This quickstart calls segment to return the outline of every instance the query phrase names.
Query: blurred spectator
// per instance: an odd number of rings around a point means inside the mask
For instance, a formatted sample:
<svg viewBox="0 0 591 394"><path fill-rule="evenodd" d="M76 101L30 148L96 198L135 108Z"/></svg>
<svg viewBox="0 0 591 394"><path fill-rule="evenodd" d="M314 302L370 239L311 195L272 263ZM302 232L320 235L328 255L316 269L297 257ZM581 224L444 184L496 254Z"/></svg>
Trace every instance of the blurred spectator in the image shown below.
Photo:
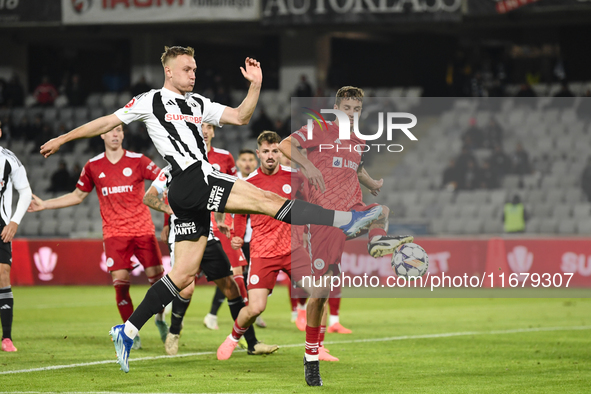
<svg viewBox="0 0 591 394"><path fill-rule="evenodd" d="M479 184L480 188L485 189L495 189L500 187L499 181L496 173L492 170L489 162L485 161L482 165L480 170L479 177Z"/></svg>
<svg viewBox="0 0 591 394"><path fill-rule="evenodd" d="M296 86L294 95L296 96L294 97L313 97L313 91L311 86L307 80L307 76L303 74L300 76L300 80L299 82Z"/></svg>
<svg viewBox="0 0 591 394"><path fill-rule="evenodd" d="M134 97L142 93L144 93L149 91L153 88L147 83L145 76L141 76L139 80L131 87L131 93Z"/></svg>
<svg viewBox="0 0 591 394"><path fill-rule="evenodd" d="M39 106L52 106L54 102L58 95L58 93L54 85L50 83L48 76L43 76L42 81L35 89L33 94Z"/></svg>
<svg viewBox="0 0 591 394"><path fill-rule="evenodd" d="M18 76L19 75L14 74L8 82L6 86L6 94L5 96L7 105L11 107L19 107L24 105L24 101L25 97L24 88Z"/></svg>
<svg viewBox="0 0 591 394"><path fill-rule="evenodd" d="M587 159L587 164L583 171L581 179L581 183L583 191L587 197L588 201L591 202L591 156Z"/></svg>
<svg viewBox="0 0 591 394"><path fill-rule="evenodd" d="M51 176L51 184L47 191L50 192L63 192L72 190L71 185L71 178L70 174L67 169L66 164L64 160L60 160L58 168Z"/></svg>
<svg viewBox="0 0 591 394"><path fill-rule="evenodd" d="M505 204L502 217L504 224L504 229L506 233L517 233L524 232L525 230L526 223L528 219L528 215L522 202L520 196L516 194L513 197L512 201Z"/></svg>
<svg viewBox="0 0 591 394"><path fill-rule="evenodd" d="M497 178L502 179L506 174L510 172L512 167L511 162L509 157L503 150L502 145L496 145L494 151L489 160L490 162L491 170L496 174Z"/></svg>
<svg viewBox="0 0 591 394"><path fill-rule="evenodd" d="M448 165L445 169L443 173L442 180L442 189L453 190L451 191L458 189L459 179L459 175L458 170L455 159L451 159Z"/></svg>
<svg viewBox="0 0 591 394"><path fill-rule="evenodd" d="M514 151L512 159L513 163L513 173L521 175L530 174L531 172L531 167L528 154L523 147L521 143L517 143L515 151Z"/></svg>
<svg viewBox="0 0 591 394"><path fill-rule="evenodd" d="M517 92L516 97L537 97L537 95L536 94L528 83L523 83L520 87L519 91Z"/></svg>
<svg viewBox="0 0 591 394"><path fill-rule="evenodd" d="M488 124L485 127L483 132L484 136L484 147L489 149L493 149L496 145L502 145L503 139L503 129L494 117L491 117Z"/></svg>
<svg viewBox="0 0 591 394"><path fill-rule="evenodd" d="M271 120L267 115L264 107L261 107L258 118L252 122L251 129L251 138L257 138L263 131L268 130L273 130L274 126L273 122Z"/></svg>
<svg viewBox="0 0 591 394"><path fill-rule="evenodd" d="M80 78L78 74L74 74L69 82L66 86L66 90L65 92L68 99L69 106L84 106L86 98L86 93L80 82Z"/></svg>
<svg viewBox="0 0 591 394"><path fill-rule="evenodd" d="M482 130L477 126L476 118L470 118L470 126L466 131L463 136L464 143L468 145L474 149L479 149L483 147L484 143L484 134Z"/></svg>
<svg viewBox="0 0 591 394"><path fill-rule="evenodd" d="M480 171L477 162L474 160L468 160L466 168L460 175L458 189L463 190L472 190L477 189L480 185Z"/></svg>

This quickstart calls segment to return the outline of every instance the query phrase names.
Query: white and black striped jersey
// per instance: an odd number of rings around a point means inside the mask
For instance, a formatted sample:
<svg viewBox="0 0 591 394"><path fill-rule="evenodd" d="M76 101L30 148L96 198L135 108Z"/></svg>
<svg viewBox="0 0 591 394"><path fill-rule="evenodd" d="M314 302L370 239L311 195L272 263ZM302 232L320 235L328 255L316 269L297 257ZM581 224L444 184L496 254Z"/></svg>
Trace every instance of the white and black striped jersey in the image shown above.
<svg viewBox="0 0 591 394"><path fill-rule="evenodd" d="M24 201L18 205L15 215L11 219L12 211L12 206L13 186L20 192L25 190L30 192L30 188L25 168L13 152L0 146L0 226L6 226L11 220L19 224L26 211L25 205L28 207L30 201Z"/></svg>
<svg viewBox="0 0 591 394"><path fill-rule="evenodd" d="M171 166L171 175L174 177L187 168L198 161L202 161L202 169L205 179L213 170L207 159L207 150L201 129L203 121L218 127L223 112L226 106L213 102L197 93L188 93L184 96L163 88L157 90L155 89L135 97L124 107L116 111L115 115L123 122L127 124L133 121L139 120L145 123L150 137L158 151Z"/></svg>

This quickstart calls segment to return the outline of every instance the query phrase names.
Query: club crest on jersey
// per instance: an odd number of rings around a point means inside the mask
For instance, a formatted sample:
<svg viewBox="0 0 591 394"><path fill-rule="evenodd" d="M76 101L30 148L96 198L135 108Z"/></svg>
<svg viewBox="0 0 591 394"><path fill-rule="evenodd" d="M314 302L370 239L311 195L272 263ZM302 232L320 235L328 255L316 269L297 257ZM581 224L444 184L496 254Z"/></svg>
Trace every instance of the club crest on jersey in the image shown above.
<svg viewBox="0 0 591 394"><path fill-rule="evenodd" d="M127 177L131 176L132 174L132 169L128 167L127 167L123 169L123 175Z"/></svg>
<svg viewBox="0 0 591 394"><path fill-rule="evenodd" d="M290 194L292 190L291 185L287 184L284 184L282 187L282 191L287 194Z"/></svg>
<svg viewBox="0 0 591 394"><path fill-rule="evenodd" d="M314 267L318 270L322 270L325 266L325 262L321 259L316 259L314 262Z"/></svg>
<svg viewBox="0 0 591 394"><path fill-rule="evenodd" d="M109 257L106 261L106 266L110 268L113 267L114 263L114 262L113 258Z"/></svg>
<svg viewBox="0 0 591 394"><path fill-rule="evenodd" d="M216 163L212 164L212 167L217 170L220 171L221 169L220 165Z"/></svg>
<svg viewBox="0 0 591 394"><path fill-rule="evenodd" d="M212 188L208 201L207 209L210 211L218 211L219 209L225 188L215 185Z"/></svg>
<svg viewBox="0 0 591 394"><path fill-rule="evenodd" d="M256 275L251 275L251 277L249 279L250 284L251 284L255 285L259 283L259 276L255 274Z"/></svg>
<svg viewBox="0 0 591 394"><path fill-rule="evenodd" d="M125 106L125 108L129 109L129 108L133 107L134 103L135 105L136 99L135 97L131 99Z"/></svg>
<svg viewBox="0 0 591 394"><path fill-rule="evenodd" d="M332 166L338 168L342 168L343 164L343 159L340 157L333 157L333 161Z"/></svg>

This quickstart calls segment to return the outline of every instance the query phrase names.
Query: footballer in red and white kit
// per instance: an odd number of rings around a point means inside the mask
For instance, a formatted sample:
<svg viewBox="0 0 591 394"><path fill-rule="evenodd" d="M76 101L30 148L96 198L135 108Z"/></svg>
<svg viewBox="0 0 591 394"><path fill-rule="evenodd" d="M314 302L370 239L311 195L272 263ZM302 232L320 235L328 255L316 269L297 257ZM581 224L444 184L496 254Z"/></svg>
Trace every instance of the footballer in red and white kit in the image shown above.
<svg viewBox="0 0 591 394"><path fill-rule="evenodd" d="M250 215L253 233L250 244L250 251L251 263L249 273L249 284L248 288L249 304L240 311L231 333L218 349L217 354L218 360L225 360L231 357L233 351L242 335L255 321L258 316L265 310L268 296L272 291L275 285L278 273L282 270L288 274L293 282L300 282L303 276L310 276L310 261L308 252L304 249L302 240L303 226L297 226L302 231L294 231L296 237L292 242L292 226L273 218L262 215ZM247 178L248 182L264 190L273 192L290 199L296 194L292 189L292 169L280 165L281 154L277 146L281 140L277 133L270 131L264 131L257 139L258 145L257 154L261 163L260 167ZM246 215L236 215L235 220L243 223L238 227L245 228ZM239 249L242 245L241 239L238 243L235 237L231 242L234 248Z"/></svg>
<svg viewBox="0 0 591 394"><path fill-rule="evenodd" d="M156 179L160 169L152 160L141 154L122 149L124 134L122 126L118 126L102 136L105 143L105 152L98 155L88 161L83 168L75 190L71 193L57 198L44 201L35 196L29 210L57 209L80 204L96 187L103 224L103 234L106 263L108 269L112 276L116 294L117 305L122 319L126 321L133 312L134 308L129 292L129 272L138 266L130 259L135 255L143 267L151 284L157 282L164 274L161 254L155 234L155 229L148 207L143 204L143 200L145 188L144 181ZM162 340L165 341L168 330L162 313L156 315L156 323ZM135 343L135 347L140 348L139 338Z"/></svg>

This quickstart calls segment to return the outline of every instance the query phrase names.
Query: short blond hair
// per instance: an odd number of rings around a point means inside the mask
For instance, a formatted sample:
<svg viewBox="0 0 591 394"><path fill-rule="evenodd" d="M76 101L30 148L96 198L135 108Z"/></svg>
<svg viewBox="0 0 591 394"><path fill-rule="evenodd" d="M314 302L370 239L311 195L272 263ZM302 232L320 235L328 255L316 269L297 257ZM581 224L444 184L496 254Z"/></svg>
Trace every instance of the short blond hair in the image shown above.
<svg viewBox="0 0 591 394"><path fill-rule="evenodd" d="M161 57L161 62L164 67L168 62L170 60L182 55L188 55L194 57L195 50L191 47L187 47L175 46L171 47L165 46L165 50Z"/></svg>
<svg viewBox="0 0 591 394"><path fill-rule="evenodd" d="M344 86L339 89L336 94L336 98L335 103L338 106L344 98L351 98L363 102L364 94L363 89L351 86Z"/></svg>

